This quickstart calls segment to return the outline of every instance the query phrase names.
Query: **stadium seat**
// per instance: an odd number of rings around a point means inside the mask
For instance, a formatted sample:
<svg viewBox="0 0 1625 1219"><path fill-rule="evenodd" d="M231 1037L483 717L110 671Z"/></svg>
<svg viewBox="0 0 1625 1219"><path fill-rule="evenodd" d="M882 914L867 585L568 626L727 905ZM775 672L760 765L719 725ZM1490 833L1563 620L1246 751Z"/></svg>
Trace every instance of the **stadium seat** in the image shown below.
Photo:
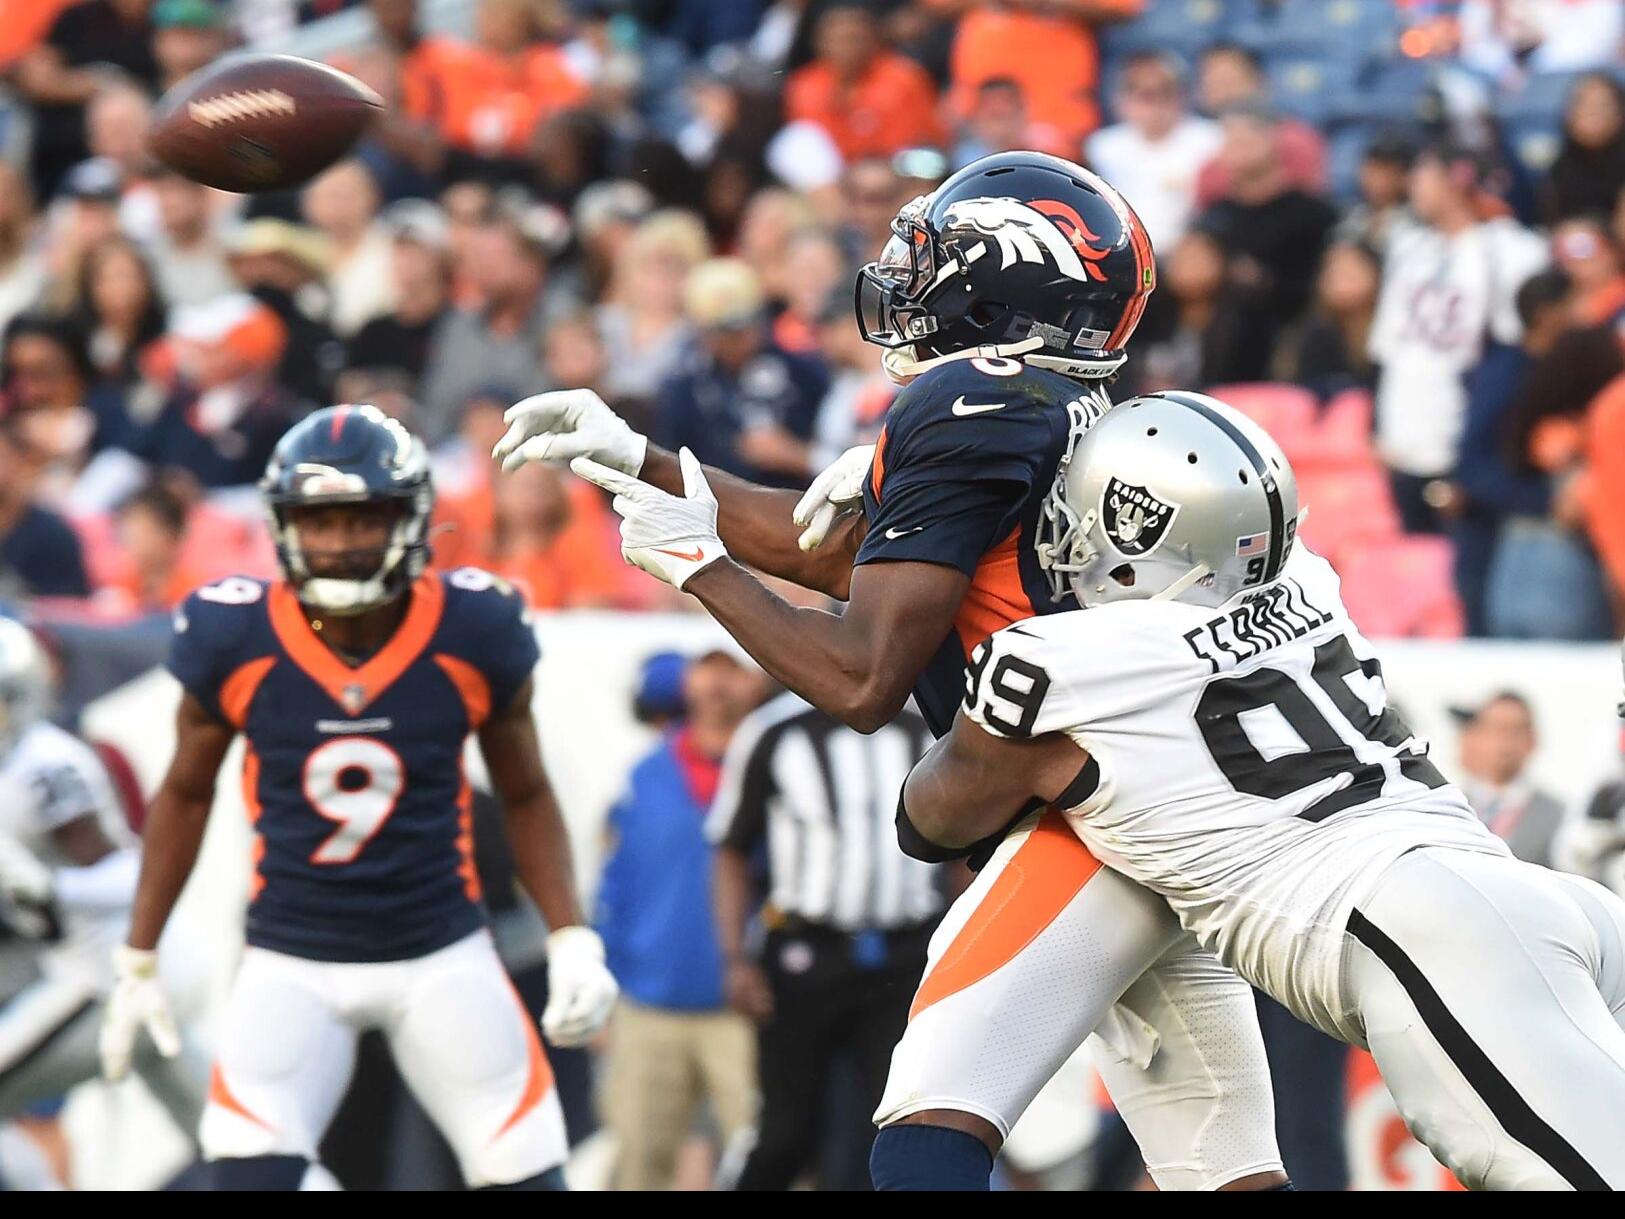
<svg viewBox="0 0 1625 1219"><path fill-rule="evenodd" d="M1211 43L1229 37L1228 30L1236 22L1243 7L1237 0L1163 0L1148 6L1142 16L1132 21L1108 26L1102 32L1102 43L1108 59L1143 50L1165 50L1191 54Z"/></svg>
<svg viewBox="0 0 1625 1219"><path fill-rule="evenodd" d="M1236 36L1265 51L1322 52L1353 65L1390 51L1398 35L1398 17L1395 4L1367 0L1281 0L1273 5L1256 5L1254 14L1236 27Z"/></svg>
<svg viewBox="0 0 1625 1219"><path fill-rule="evenodd" d="M1343 555L1366 544L1387 542L1401 536L1401 524L1386 474L1374 461L1364 464L1326 470L1309 467L1297 469L1300 506L1309 510L1299 534L1311 548L1337 563Z"/></svg>
<svg viewBox="0 0 1625 1219"><path fill-rule="evenodd" d="M1354 88L1358 65L1352 59L1295 53L1269 56L1267 67L1272 100L1279 109L1314 124L1324 123L1340 102Z"/></svg>
<svg viewBox="0 0 1625 1219"><path fill-rule="evenodd" d="M1379 637L1459 638L1463 632L1463 616L1453 579L1451 543L1441 536L1409 536L1367 543L1350 549L1336 564L1342 580L1343 599L1351 617L1364 634Z"/></svg>
<svg viewBox="0 0 1625 1219"><path fill-rule="evenodd" d="M1260 382L1231 384L1210 389L1209 394L1240 411L1269 432L1292 461L1294 449L1308 444L1315 427L1316 401L1306 389L1290 384Z"/></svg>
<svg viewBox="0 0 1625 1219"><path fill-rule="evenodd" d="M1358 87L1335 101L1330 116L1336 119L1394 123L1404 123L1416 120L1425 93L1432 88L1434 69L1428 62L1401 60L1380 65L1359 80Z"/></svg>
<svg viewBox="0 0 1625 1219"><path fill-rule="evenodd" d="M1520 88L1499 90L1496 99L1496 111L1503 120L1546 120L1554 126L1559 125L1570 92L1581 74L1577 73L1548 73L1528 77Z"/></svg>
<svg viewBox="0 0 1625 1219"><path fill-rule="evenodd" d="M1373 406L1370 393L1362 389L1349 389L1334 395L1322 406L1312 436L1296 451L1288 454L1301 475L1307 470L1319 471L1372 465L1376 461L1372 444Z"/></svg>

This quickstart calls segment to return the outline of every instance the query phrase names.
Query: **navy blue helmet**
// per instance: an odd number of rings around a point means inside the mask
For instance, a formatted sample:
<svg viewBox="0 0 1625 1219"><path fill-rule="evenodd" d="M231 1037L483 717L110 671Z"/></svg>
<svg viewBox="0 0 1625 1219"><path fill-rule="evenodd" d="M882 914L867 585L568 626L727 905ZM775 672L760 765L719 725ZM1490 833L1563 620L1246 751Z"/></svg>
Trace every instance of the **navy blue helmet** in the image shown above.
<svg viewBox="0 0 1625 1219"><path fill-rule="evenodd" d="M424 569L429 557L428 527L435 499L426 450L401 424L373 406L345 404L318 410L290 429L278 443L261 482L281 570L303 603L336 615L359 614L395 599ZM369 574L334 578L312 574L290 514L300 508L331 504L396 504L397 514L388 545L374 552ZM367 566L367 556L354 556Z"/></svg>

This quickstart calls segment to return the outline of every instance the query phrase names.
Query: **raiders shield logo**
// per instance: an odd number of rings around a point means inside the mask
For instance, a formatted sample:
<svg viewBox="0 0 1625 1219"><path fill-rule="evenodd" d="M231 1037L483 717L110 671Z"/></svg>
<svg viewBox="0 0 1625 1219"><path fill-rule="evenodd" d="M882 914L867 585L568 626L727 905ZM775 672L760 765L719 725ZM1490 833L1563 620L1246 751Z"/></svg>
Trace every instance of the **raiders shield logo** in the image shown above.
<svg viewBox="0 0 1625 1219"><path fill-rule="evenodd" d="M1144 488L1124 483L1114 477L1109 479L1103 494L1101 516L1106 535L1124 555L1138 556L1150 553L1160 544L1179 509L1179 505L1165 501Z"/></svg>

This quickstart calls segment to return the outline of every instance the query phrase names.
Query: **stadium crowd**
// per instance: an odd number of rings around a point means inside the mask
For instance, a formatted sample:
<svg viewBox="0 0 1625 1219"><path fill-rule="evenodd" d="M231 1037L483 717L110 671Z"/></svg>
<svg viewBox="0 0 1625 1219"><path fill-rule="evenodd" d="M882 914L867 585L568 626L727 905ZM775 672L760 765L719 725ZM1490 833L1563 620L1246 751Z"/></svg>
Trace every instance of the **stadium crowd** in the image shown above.
<svg viewBox="0 0 1625 1219"><path fill-rule="evenodd" d="M477 0L462 6L379 0L38 0L0 37L0 595L65 646L69 710L162 658L169 610L202 581L275 570L253 485L280 435L315 405L372 401L431 442L438 490L435 563L484 566L514 582L535 609L686 610L689 600L623 564L606 496L568 473L533 464L499 478L488 458L508 404L545 388L589 386L658 442L759 482L798 488L850 445L873 439L894 391L852 322L854 268L879 253L897 209L979 155L1025 146L1080 160L1118 186L1149 226L1161 277L1112 396L1176 387L1213 391L1270 427L1294 462L1309 510L1303 536L1342 570L1351 613L1373 635L1617 640L1625 574L1625 10L1614 0L1514 4L1434 0ZM379 91L389 108L353 154L299 191L239 198L199 186L149 159L144 142L162 89L237 45L297 46L304 24L363 9L362 34L329 58ZM719 957L704 899L674 891L657 928L605 921L611 952L709 960L710 972L621 983L638 1007L618 1024L606 1119L642 1150L622 1180L643 1185L707 1180L676 1148L703 1093L725 1143L749 1123L748 1013L763 1011L765 982ZM611 825L710 803L728 738L762 693L753 675L703 660L645 669L638 714L671 734L635 774ZM1476 753L1462 756L1492 824L1511 807L1532 857L1548 858L1553 828L1518 779L1535 739L1527 705L1511 694L1471 711ZM825 1161L847 1159L867 1123L861 1094ZM709 867L698 818L672 857ZM651 1013L664 1002L700 1018L663 1024ZM681 1081L632 1074L672 1067L693 1058ZM640 865L612 857L609 887Z"/></svg>

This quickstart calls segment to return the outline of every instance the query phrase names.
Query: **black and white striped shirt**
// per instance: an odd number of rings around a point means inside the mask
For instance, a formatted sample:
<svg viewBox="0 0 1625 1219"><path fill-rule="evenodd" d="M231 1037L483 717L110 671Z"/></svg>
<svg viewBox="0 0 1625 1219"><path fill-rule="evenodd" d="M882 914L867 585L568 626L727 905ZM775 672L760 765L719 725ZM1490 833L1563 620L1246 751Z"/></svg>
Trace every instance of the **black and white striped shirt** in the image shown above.
<svg viewBox="0 0 1625 1219"><path fill-rule="evenodd" d="M887 930L916 926L934 917L945 904L937 868L906 857L896 842L895 811L899 792L910 769L933 743L925 722L911 709L872 735L861 734L788 692L766 704L741 724L724 759L720 785L707 828L713 842L749 853L766 841L770 904L780 912L844 931Z"/></svg>

